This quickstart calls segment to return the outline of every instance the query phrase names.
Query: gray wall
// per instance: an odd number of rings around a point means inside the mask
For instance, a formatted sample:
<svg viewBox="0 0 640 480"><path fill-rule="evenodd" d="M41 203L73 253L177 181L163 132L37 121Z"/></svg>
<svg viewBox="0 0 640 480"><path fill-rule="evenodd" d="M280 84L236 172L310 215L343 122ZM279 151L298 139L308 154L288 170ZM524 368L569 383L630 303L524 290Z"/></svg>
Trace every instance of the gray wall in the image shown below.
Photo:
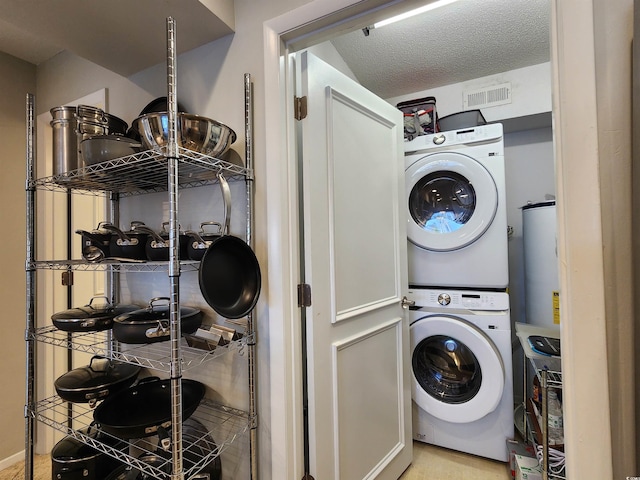
<svg viewBox="0 0 640 480"><path fill-rule="evenodd" d="M0 251L0 263L3 267L3 272L0 276L0 288L3 313L0 323L0 375L4 387L0 400L1 424L5 433L0 437L0 461L24 449L24 420L23 409L25 401L24 383L25 375L25 344L24 340L25 322L25 190L24 186L26 137L25 115L26 93L35 93L36 79L36 66L0 52L0 140L3 150L0 160L2 171L0 178L0 222L5 233L4 247Z"/></svg>

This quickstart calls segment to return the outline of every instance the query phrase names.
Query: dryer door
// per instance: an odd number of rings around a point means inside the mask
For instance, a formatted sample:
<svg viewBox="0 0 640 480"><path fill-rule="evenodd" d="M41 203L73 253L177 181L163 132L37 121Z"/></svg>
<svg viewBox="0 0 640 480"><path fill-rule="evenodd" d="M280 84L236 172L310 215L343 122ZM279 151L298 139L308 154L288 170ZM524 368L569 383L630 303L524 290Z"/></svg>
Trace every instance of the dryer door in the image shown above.
<svg viewBox="0 0 640 480"><path fill-rule="evenodd" d="M484 234L494 219L498 205L498 193L496 185L490 173L481 163L466 155L453 152L438 152L418 159L407 168L405 173L406 183L408 215L407 234L410 241L421 248L434 251L448 251L460 249L472 243Z"/></svg>
<svg viewBox="0 0 640 480"><path fill-rule="evenodd" d="M413 380L412 395L417 405L430 414L445 421L456 423L469 423L480 419L494 410L502 398L505 382L504 366L499 352L489 337L481 330L471 323L459 317L446 315L429 315L421 318L410 324Z"/></svg>

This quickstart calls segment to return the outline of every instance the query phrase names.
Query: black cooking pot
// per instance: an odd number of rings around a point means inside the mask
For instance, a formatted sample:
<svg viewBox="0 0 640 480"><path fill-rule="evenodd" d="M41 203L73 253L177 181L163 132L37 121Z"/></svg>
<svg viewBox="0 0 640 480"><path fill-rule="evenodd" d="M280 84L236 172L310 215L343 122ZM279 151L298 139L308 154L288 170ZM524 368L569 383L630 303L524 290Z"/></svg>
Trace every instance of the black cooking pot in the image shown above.
<svg viewBox="0 0 640 480"><path fill-rule="evenodd" d="M128 464L122 464L107 476L105 480L156 480L160 477L152 476ZM141 455L138 459L156 469L164 474L161 478L166 478L171 472L171 470L168 455L160 453L154 453L148 452Z"/></svg>
<svg viewBox="0 0 640 480"><path fill-rule="evenodd" d="M141 367L129 364L117 362L98 356L93 356L89 365L74 369L57 378L54 383L56 391L61 398L69 402L82 403L89 403L92 407L98 401L133 384L139 374Z"/></svg>
<svg viewBox="0 0 640 480"><path fill-rule="evenodd" d="M183 467L185 471L189 471L204 458L212 453L216 454L218 447L203 424L191 417L183 422L182 438L183 442ZM170 453L163 450L158 450L154 452L148 452L141 455L138 459L166 474L170 473ZM155 478L130 465L121 465L108 476L106 480L154 480ZM217 455L213 460L209 462L195 475L189 477L193 479L204 480L220 480L222 476L221 456Z"/></svg>
<svg viewBox="0 0 640 480"><path fill-rule="evenodd" d="M145 225L135 225L132 229L138 232L147 233L148 235L145 246L146 258L152 261L164 261L169 260L169 232L165 229L169 222L164 222L162 230L158 233ZM185 234L179 233L178 237L179 245L179 259L188 259L188 249L189 237Z"/></svg>
<svg viewBox="0 0 640 480"><path fill-rule="evenodd" d="M79 332L100 331L112 328L113 321L114 317L122 314L140 309L137 305L111 305L106 298L107 297L92 297L89 304L82 307L77 307L55 313L51 316L52 322L59 330L74 332ZM105 298L105 303L101 305L94 305L93 303L96 298Z"/></svg>
<svg viewBox="0 0 640 480"><path fill-rule="evenodd" d="M199 232L191 230L186 231L185 234L188 238L187 257L192 260L200 261L211 242L222 236L222 226L220 223L211 221L201 223ZM217 232L206 232L204 227L216 227Z"/></svg>
<svg viewBox="0 0 640 480"><path fill-rule="evenodd" d="M185 446L184 453L184 469L188 470L212 452L217 452L218 448L216 444L205 426L193 417L183 421L182 438ZM198 476L192 478L201 478L211 480L221 480L222 474L221 457L218 455L199 472Z"/></svg>
<svg viewBox="0 0 640 480"><path fill-rule="evenodd" d="M146 242L148 237L148 233L134 230L136 227L143 226L143 222L135 221L131 223L131 228L126 232L111 224L107 223L103 224L103 228L111 232L109 248L111 257L118 257L139 260L146 260Z"/></svg>
<svg viewBox="0 0 640 480"><path fill-rule="evenodd" d="M169 297L157 297L150 300L149 304L146 308L128 312L114 318L113 327L113 335L119 342L134 344L143 344L170 340L170 312L169 305L156 305L160 301L170 302ZM202 312L196 308L181 306L180 311L181 333L194 333L202 324Z"/></svg>
<svg viewBox="0 0 640 480"><path fill-rule="evenodd" d="M156 434L161 427L167 429L171 427L171 379L161 380L154 377L139 380L138 384L109 396L97 406L94 412L94 420L104 431L123 439L142 438ZM183 421L189 418L197 408L204 397L206 387L200 382L188 379L181 379L182 399L182 415Z"/></svg>
<svg viewBox="0 0 640 480"><path fill-rule="evenodd" d="M102 228L101 227L108 222L100 222L95 230L90 231L82 230L76 230L76 233L81 235L82 239L82 246L81 251L82 257L89 261L97 261L110 256L110 245L112 234L109 230Z"/></svg>
<svg viewBox="0 0 640 480"><path fill-rule="evenodd" d="M71 436L67 436L57 443L51 451L52 471L52 480L101 480L121 464L118 460L102 452ZM94 426L90 426L86 429L81 430L82 433L97 441L124 452L129 445L121 440L105 434Z"/></svg>

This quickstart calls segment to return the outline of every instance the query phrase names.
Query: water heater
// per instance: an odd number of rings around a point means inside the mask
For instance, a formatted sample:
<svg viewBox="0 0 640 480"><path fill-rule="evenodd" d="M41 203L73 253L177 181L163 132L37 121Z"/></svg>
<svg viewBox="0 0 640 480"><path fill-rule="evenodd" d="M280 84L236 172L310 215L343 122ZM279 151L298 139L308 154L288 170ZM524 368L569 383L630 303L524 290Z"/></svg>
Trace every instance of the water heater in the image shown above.
<svg viewBox="0 0 640 480"><path fill-rule="evenodd" d="M524 278L525 292L525 302L526 322L540 326L560 328L559 305L560 298L559 287L558 264L556 238L556 208L555 201L528 204L522 207L523 223Z"/></svg>

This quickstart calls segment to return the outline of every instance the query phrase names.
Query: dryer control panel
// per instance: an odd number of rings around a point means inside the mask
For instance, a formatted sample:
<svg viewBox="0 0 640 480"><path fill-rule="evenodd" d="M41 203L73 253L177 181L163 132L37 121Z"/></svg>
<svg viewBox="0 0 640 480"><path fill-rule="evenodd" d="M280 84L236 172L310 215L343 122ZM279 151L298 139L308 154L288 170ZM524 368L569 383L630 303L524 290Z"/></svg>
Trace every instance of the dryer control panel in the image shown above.
<svg viewBox="0 0 640 480"><path fill-rule="evenodd" d="M415 307L442 307L454 309L495 311L509 310L509 295L505 292L480 291L464 290L447 290L415 288L410 288L408 292L408 299L415 301Z"/></svg>

